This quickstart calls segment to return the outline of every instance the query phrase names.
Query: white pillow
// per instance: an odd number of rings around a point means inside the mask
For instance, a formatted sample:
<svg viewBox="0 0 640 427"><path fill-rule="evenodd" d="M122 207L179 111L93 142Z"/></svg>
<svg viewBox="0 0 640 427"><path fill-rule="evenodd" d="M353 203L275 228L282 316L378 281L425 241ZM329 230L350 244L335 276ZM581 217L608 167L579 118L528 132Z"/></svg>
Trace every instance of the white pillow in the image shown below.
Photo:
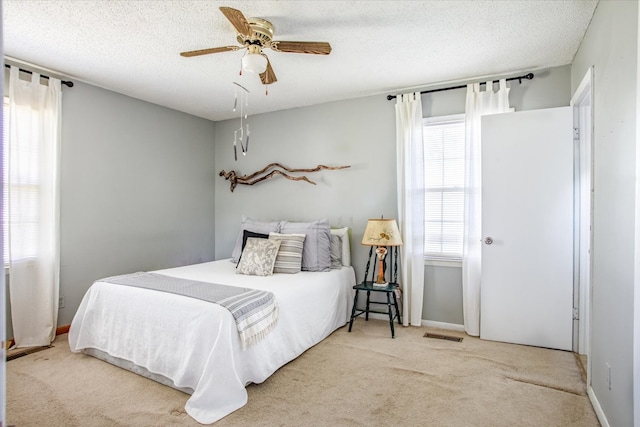
<svg viewBox="0 0 640 427"><path fill-rule="evenodd" d="M331 234L334 235L339 236L341 240L341 262L342 266L351 266L350 250L349 229L348 227L345 227L337 229L331 229Z"/></svg>

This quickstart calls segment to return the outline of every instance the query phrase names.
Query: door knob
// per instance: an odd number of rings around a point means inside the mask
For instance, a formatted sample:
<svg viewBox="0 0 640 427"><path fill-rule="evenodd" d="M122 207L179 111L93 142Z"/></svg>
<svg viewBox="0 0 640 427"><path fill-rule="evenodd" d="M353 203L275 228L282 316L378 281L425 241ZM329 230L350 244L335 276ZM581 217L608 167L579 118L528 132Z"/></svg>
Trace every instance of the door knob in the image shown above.
<svg viewBox="0 0 640 427"><path fill-rule="evenodd" d="M491 237L487 237L484 239L484 243L487 245L491 245L493 243L493 239Z"/></svg>

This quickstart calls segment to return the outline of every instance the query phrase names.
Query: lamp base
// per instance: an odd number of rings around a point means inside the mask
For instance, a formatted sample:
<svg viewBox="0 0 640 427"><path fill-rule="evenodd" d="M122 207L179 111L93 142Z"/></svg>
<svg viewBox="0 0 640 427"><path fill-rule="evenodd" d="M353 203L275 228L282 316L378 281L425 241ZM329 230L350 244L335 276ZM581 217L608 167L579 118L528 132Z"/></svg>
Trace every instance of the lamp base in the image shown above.
<svg viewBox="0 0 640 427"><path fill-rule="evenodd" d="M376 282L372 282L372 286L374 287L378 287L383 288L388 286L390 284L387 282L380 283Z"/></svg>

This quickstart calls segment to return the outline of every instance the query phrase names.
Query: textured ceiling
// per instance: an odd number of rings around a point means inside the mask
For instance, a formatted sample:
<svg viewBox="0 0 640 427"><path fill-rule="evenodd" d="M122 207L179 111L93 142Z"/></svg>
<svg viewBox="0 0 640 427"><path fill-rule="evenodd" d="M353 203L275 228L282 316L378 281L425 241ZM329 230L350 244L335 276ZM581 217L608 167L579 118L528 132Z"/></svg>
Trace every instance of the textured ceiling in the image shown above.
<svg viewBox="0 0 640 427"><path fill-rule="evenodd" d="M56 71L65 76L198 116L214 120L233 118L234 82L242 83L251 91L249 111L254 114L376 94L384 94L446 82L515 73L571 63L597 4L597 0L401 1L190 1L161 1L3 0L5 56ZM178 56L183 51L236 44L234 29L219 10L220 5L240 9L246 17L260 17L271 21L275 28L274 40L327 41L334 49L329 56L285 53L265 50L279 81L268 87L268 96L256 75L238 75L243 50L188 58Z"/></svg>

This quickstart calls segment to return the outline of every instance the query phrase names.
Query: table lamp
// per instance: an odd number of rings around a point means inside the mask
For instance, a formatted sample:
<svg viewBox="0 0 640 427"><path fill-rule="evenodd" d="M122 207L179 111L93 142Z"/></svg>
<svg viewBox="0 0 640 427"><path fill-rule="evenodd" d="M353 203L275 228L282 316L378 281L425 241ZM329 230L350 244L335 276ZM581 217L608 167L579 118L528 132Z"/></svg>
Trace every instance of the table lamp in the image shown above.
<svg viewBox="0 0 640 427"><path fill-rule="evenodd" d="M383 261L387 252L387 246L400 246L403 244L398 226L395 219L369 219L367 224L361 244L368 246L377 246L376 252L379 262L378 274L376 279L375 284L384 286L387 282L384 276L384 272Z"/></svg>

